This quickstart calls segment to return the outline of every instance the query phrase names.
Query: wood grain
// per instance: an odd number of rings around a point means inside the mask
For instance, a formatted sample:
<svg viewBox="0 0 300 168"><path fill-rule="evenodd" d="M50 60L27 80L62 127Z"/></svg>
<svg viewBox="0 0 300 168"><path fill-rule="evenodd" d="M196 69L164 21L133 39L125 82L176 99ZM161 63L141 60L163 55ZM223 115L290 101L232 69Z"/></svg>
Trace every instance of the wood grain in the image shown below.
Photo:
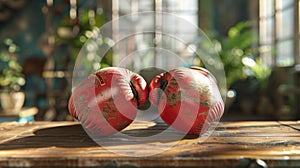
<svg viewBox="0 0 300 168"><path fill-rule="evenodd" d="M85 166L94 167L105 167L109 166L114 167L130 166L141 167L249 167L257 165L272 167L300 166L300 122L294 121L285 121L283 122L270 121L266 122L228 122L218 123L214 131L209 136L202 138L191 136L183 136L178 140L181 134L172 129L168 130L166 125L162 123L146 122L135 122L121 133L135 138L129 140L121 136L117 135L106 137L97 137L93 140L81 126L78 122L38 122L28 123L8 122L0 124L0 167L81 167ZM164 131L168 131L167 137L162 136L158 139L155 135ZM147 155L154 151L160 151L153 155Z"/></svg>

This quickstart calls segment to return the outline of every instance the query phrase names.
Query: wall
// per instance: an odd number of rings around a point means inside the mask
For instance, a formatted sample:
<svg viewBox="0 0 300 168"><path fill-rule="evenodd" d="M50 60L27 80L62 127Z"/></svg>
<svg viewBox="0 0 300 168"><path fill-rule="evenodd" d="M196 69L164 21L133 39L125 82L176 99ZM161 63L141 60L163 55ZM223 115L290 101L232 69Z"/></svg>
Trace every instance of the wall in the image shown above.
<svg viewBox="0 0 300 168"><path fill-rule="evenodd" d="M16 44L20 47L20 51L19 55L20 57L20 61L23 62L26 57L33 56L39 56L43 57L45 55L41 49L40 44L42 39L42 35L45 34L46 30L45 26L46 22L45 14L43 13L43 9L46 5L46 1L39 1L29 0L23 8L16 10L9 20L0 23L0 43L6 38L10 38L14 40ZM53 27L57 27L62 17L66 14L69 7L68 1L62 0L60 4L55 4L54 13L52 20Z"/></svg>

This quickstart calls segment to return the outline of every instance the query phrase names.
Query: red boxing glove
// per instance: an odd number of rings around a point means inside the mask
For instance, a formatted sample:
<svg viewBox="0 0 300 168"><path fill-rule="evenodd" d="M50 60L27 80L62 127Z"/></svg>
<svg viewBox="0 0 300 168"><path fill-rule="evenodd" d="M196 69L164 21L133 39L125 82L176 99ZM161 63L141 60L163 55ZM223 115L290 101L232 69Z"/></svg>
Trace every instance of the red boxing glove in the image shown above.
<svg viewBox="0 0 300 168"><path fill-rule="evenodd" d="M144 104L148 97L148 87L145 80L141 76L123 68L113 67L108 67L100 70L91 75L85 80L83 81L76 87L71 96L68 105L70 114L76 119L81 122L82 126L93 136L114 134L128 126L133 121L136 116L138 109L137 107Z"/></svg>
<svg viewBox="0 0 300 168"><path fill-rule="evenodd" d="M222 99L214 76L206 69L198 67L192 67L190 68L177 68L154 77L150 84L150 100L154 105L158 106L158 110L162 119L169 125L177 130L185 133L201 135L207 131L212 122L216 121L221 118L224 110L224 103Z"/></svg>

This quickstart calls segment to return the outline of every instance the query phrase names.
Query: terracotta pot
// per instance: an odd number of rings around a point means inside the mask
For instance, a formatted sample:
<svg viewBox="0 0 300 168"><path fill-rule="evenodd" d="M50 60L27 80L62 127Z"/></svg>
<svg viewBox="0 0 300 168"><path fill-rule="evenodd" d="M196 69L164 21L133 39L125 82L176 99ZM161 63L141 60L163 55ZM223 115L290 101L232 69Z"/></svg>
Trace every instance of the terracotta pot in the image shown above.
<svg viewBox="0 0 300 168"><path fill-rule="evenodd" d="M25 98L25 93L23 92L14 92L10 93L1 93L0 96L1 104L3 109L5 113L16 114L21 110L24 104Z"/></svg>

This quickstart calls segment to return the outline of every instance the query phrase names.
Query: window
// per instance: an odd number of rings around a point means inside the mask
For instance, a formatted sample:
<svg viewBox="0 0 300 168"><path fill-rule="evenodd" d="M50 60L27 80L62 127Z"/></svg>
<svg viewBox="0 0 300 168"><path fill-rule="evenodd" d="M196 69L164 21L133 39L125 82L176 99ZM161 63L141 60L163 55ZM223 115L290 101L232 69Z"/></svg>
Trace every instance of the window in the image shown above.
<svg viewBox="0 0 300 168"><path fill-rule="evenodd" d="M260 9L259 7L260 16L259 21L260 43L260 55L265 62L271 66L277 66L281 67L292 66L299 61L299 56L298 49L299 51L298 41L299 35L295 36L296 29L298 29L298 11L296 7L298 6L298 0L259 0Z"/></svg>
<svg viewBox="0 0 300 168"><path fill-rule="evenodd" d="M190 26L178 26L178 20L174 19L164 19L158 14L162 12L174 13L177 16L197 26L198 24L198 0L188 0L184 1L172 0L151 0L147 1L137 0L113 0L113 19L117 19L123 16L140 12L147 12L154 11L159 12L154 15L143 15L143 19L138 22L144 26L151 27L155 31L133 35L117 43L113 48L115 54L114 59L114 65L133 66L134 69L138 69L142 67L147 67L152 66L161 67L169 65L179 65L181 62L176 59L170 59L169 56L182 55L182 51L190 44L185 44L175 37L167 36L161 33L162 28L166 31L179 36L192 43L199 32L195 32ZM113 27L114 35L117 36L123 33L126 33L126 29L131 29L132 25L129 21L128 24L124 24L116 23ZM158 48L165 49L157 52ZM163 26L163 24L171 25L173 26ZM140 28L137 24L136 29Z"/></svg>
<svg viewBox="0 0 300 168"><path fill-rule="evenodd" d="M274 49L274 41L275 43L274 32L275 28L274 23L275 10L274 9L274 0L260 0L260 10L259 8L260 14L259 28L260 36L260 48L261 58L269 65L273 65L274 61L272 52Z"/></svg>

